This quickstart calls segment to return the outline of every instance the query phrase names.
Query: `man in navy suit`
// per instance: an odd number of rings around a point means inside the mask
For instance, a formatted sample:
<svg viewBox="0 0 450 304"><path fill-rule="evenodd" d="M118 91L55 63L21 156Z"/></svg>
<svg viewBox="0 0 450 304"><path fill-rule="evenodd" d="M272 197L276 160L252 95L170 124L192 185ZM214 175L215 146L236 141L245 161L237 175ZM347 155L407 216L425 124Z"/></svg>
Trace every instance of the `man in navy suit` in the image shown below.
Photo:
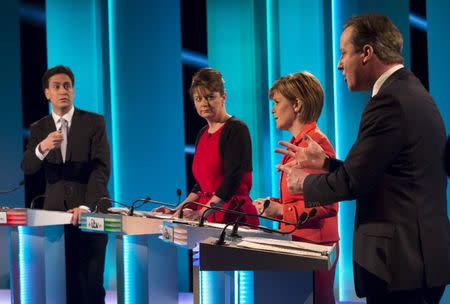
<svg viewBox="0 0 450 304"><path fill-rule="evenodd" d="M442 118L432 98L417 78L403 66L402 50L403 40L399 31L385 15L365 15L350 18L346 23L340 39L341 56L337 68L342 71L348 87L351 91L371 91L371 98L365 108L362 116L357 139L344 161L327 158L319 146L308 137L308 148L299 148L283 142L288 149L277 151L297 158L290 164L278 168L288 173L288 185L291 193L303 192L306 206L310 207L331 203L336 201L356 199L356 208L353 256L354 264L355 290L358 296L367 298L367 303L438 303L450 278L450 227L447 215L446 187L447 179L443 163L446 135ZM328 170L323 174L308 174L303 171L305 167Z"/></svg>
<svg viewBox="0 0 450 304"><path fill-rule="evenodd" d="M74 90L74 76L70 68L63 66L56 66L46 71L42 79L44 92L52 107L52 113L31 125L31 133L22 162L22 168L25 174L33 174L43 167L46 180L46 187L44 209L64 211L73 213L72 222L74 226L65 226L66 266L66 281L67 303L104 303L105 291L103 287L103 274L107 236L103 234L87 233L81 232L77 226L80 213L96 210L99 198L108 195L107 187L110 171L110 155L103 116L77 109L73 106Z"/></svg>

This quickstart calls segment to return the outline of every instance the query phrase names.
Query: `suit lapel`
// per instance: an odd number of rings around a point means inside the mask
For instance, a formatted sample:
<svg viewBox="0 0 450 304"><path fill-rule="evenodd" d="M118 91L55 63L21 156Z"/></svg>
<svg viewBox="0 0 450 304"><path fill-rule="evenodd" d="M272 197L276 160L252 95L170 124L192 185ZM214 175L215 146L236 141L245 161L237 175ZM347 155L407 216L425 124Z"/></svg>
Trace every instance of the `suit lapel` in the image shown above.
<svg viewBox="0 0 450 304"><path fill-rule="evenodd" d="M400 69L394 72L391 76L387 78L380 88L379 92L388 87L396 80L401 77L410 73L408 69L404 68L400 68Z"/></svg>

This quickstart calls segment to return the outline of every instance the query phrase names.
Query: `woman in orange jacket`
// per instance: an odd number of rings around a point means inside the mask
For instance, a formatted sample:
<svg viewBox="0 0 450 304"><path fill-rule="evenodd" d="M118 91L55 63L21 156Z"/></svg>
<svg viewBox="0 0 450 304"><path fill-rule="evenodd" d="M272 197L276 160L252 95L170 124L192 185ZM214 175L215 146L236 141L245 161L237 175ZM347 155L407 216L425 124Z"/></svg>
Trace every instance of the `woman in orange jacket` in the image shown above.
<svg viewBox="0 0 450 304"><path fill-rule="evenodd" d="M269 92L270 97L274 103L272 113L275 119L277 129L286 130L293 134L290 143L300 147L306 147L308 142L311 138L320 145L328 156L335 158L335 153L328 139L317 127L317 122L323 106L324 93L318 79L309 72L300 72L284 76L275 82ZM325 206L316 208L316 214L292 234L293 240L326 245L330 245L339 241L337 214L338 214L338 202ZM269 198L271 202L263 214L270 217L281 218L285 221L296 223L299 215L310 210L305 208L303 194L293 194L288 191L286 174L281 172L280 181L280 199ZM315 303L335 303L333 288L336 263L330 271L314 271L314 291ZM259 212L262 212L265 199L257 199L253 203ZM290 156L284 155L280 164L286 164L292 160ZM293 226L286 226L282 224L281 229L290 230ZM318 173L313 170L309 170L313 173Z"/></svg>

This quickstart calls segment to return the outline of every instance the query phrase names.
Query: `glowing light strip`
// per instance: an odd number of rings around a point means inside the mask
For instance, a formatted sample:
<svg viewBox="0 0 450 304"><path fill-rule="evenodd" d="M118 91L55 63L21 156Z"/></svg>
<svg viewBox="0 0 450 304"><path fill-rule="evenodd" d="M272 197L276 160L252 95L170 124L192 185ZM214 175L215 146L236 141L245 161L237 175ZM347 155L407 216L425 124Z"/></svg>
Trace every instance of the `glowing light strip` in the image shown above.
<svg viewBox="0 0 450 304"><path fill-rule="evenodd" d="M338 159L342 159L341 150L339 131L339 125L340 121L339 116L339 110L338 106L340 98L339 90L337 89L338 77L339 77L337 68L333 68L333 80L334 102L334 114L335 144L336 154ZM331 5L332 25L332 38L333 60L333 67L337 67L338 61L340 56L340 52L337 43L338 43L337 39L338 35L337 29L338 27L337 22L338 8L340 4L340 0L333 0ZM345 254L345 250L341 245L340 255L337 267L338 271L339 288L338 299L341 300L345 289L344 286L345 281L344 276L344 265L342 265L342 261L344 261ZM338 221L338 226L339 231L344 231L342 226L346 223L342 223L342 216L339 216Z"/></svg>
<svg viewBox="0 0 450 304"><path fill-rule="evenodd" d="M118 130L116 125L118 120L116 102L117 104L116 95L117 97L116 82L116 76L115 57L114 48L115 44L114 33L114 0L108 0L108 20L109 42L110 76L110 86L111 92L110 96L111 100L111 120L112 142L112 155L113 165L112 163L114 182L114 193L116 200L121 200L119 182L119 178L120 174L118 173L119 163L119 149L116 147L119 147Z"/></svg>
<svg viewBox="0 0 450 304"><path fill-rule="evenodd" d="M254 304L254 280L253 271L235 271L235 292L235 304Z"/></svg>
<svg viewBox="0 0 450 304"><path fill-rule="evenodd" d="M409 19L410 25L418 29L426 32L427 30L427 23L426 19L418 15L411 13L409 15Z"/></svg>
<svg viewBox="0 0 450 304"><path fill-rule="evenodd" d="M18 255L19 255L18 259L19 265L19 275L20 297L20 303L24 304L31 303L32 296L28 292L29 288L28 269L29 268L28 261L30 262L29 251L26 245L26 236L27 228L19 225L18 230L18 239L19 243L18 245L19 249Z"/></svg>
<svg viewBox="0 0 450 304"><path fill-rule="evenodd" d="M200 299L199 300L200 304L215 304L214 301L214 289L211 287L214 287L214 279L213 272L207 271L199 271L199 285L200 291L199 295Z"/></svg>
<svg viewBox="0 0 450 304"><path fill-rule="evenodd" d="M208 65L208 57L202 54L192 51L184 49L183 48L181 55L183 65L184 64L190 66L200 68L209 66Z"/></svg>
<svg viewBox="0 0 450 304"><path fill-rule="evenodd" d="M131 274L132 253L130 249L130 238L133 236L125 236L124 234L123 239L122 247L123 253L123 274L124 276L123 281L124 303L127 304L127 303L131 304L136 303L136 300L131 292L134 282L133 277Z"/></svg>
<svg viewBox="0 0 450 304"><path fill-rule="evenodd" d="M271 86L273 82L277 77L279 75L275 75L275 68L273 63L274 57L274 53L273 46L274 42L273 33L273 23L272 12L273 0L267 0L266 5L267 27L267 45L268 63L267 61L268 69L268 85ZM277 163L276 156L273 152L276 146L276 142L278 141L275 123L274 119L271 116L269 120L270 134L270 144L271 158L270 168L274 168ZM274 171L271 175L271 194L274 198L279 196L279 184L278 175ZM269 99L268 106L269 112L272 107L271 101Z"/></svg>

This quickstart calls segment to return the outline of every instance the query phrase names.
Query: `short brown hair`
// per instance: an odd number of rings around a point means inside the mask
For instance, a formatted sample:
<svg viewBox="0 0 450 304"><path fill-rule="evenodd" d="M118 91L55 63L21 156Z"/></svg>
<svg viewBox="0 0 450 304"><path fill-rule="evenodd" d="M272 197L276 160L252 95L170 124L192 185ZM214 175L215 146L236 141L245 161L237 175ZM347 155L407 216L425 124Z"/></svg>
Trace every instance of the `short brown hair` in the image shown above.
<svg viewBox="0 0 450 304"><path fill-rule="evenodd" d="M370 14L368 15L354 16L348 19L344 26L344 29L351 27L353 31L352 34L352 43L356 51L362 51L364 45L372 45L374 52L381 61L387 64L399 63L403 63L402 51L403 45L403 37L398 29L387 16L376 14Z"/></svg>
<svg viewBox="0 0 450 304"><path fill-rule="evenodd" d="M76 85L74 84L75 80L74 75L70 68L66 66L61 65L57 65L47 70L44 74L42 78L42 82L43 90L47 89L49 86L49 79L53 76L57 74L64 74L68 76L71 80L72 82L72 86Z"/></svg>
<svg viewBox="0 0 450 304"><path fill-rule="evenodd" d="M211 92L219 92L222 96L225 92L224 85L224 81L221 73L215 69L209 68L202 68L194 74L191 84L190 89L191 98L197 89L202 88L209 90Z"/></svg>
<svg viewBox="0 0 450 304"><path fill-rule="evenodd" d="M296 99L299 99L302 104L300 115L301 122L308 123L313 121L317 121L322 111L324 98L324 93L321 85L318 79L312 74L306 71L288 75L282 77L276 81L273 84L269 91L269 96L272 100L274 95L277 92L287 99L294 103Z"/></svg>

